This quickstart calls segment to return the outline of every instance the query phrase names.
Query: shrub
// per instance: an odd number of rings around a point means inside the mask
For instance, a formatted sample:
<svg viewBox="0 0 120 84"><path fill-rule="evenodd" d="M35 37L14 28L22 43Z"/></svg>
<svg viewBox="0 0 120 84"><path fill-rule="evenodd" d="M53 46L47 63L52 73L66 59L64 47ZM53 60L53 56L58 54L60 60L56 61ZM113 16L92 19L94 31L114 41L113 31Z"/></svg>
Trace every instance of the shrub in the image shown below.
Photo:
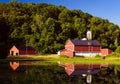
<svg viewBox="0 0 120 84"><path fill-rule="evenodd" d="M116 52L113 52L113 53L107 56L108 57L120 57L120 53Z"/></svg>
<svg viewBox="0 0 120 84"><path fill-rule="evenodd" d="M115 51L116 53L120 53L120 47L119 45Z"/></svg>

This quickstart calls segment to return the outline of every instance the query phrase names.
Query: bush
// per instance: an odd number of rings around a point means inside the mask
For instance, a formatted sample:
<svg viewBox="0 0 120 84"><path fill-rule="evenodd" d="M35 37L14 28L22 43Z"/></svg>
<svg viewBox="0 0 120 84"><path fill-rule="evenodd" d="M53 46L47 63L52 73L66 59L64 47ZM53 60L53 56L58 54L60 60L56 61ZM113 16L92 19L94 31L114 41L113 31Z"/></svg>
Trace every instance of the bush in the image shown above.
<svg viewBox="0 0 120 84"><path fill-rule="evenodd" d="M60 55L61 58L69 58L69 56L65 55Z"/></svg>
<svg viewBox="0 0 120 84"><path fill-rule="evenodd" d="M120 53L120 47L119 45L115 51L116 53Z"/></svg>
<svg viewBox="0 0 120 84"><path fill-rule="evenodd" d="M102 57L99 55L94 56L97 58Z"/></svg>
<svg viewBox="0 0 120 84"><path fill-rule="evenodd" d="M108 57L120 57L120 53L116 52L113 52L113 53L107 56Z"/></svg>

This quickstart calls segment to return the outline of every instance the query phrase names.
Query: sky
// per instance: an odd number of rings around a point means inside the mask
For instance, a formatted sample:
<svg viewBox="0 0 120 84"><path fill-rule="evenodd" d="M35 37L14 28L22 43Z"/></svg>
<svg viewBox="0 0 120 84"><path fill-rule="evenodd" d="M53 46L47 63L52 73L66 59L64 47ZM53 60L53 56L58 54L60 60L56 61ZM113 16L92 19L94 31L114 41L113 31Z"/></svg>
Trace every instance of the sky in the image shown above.
<svg viewBox="0 0 120 84"><path fill-rule="evenodd" d="M111 22L119 26L120 28L120 0L17 0L15 1L26 3L32 3L30 2L37 3L46 3L55 5L59 6L60 5L64 6L69 9L74 10L80 10L86 13L88 13L94 16L109 20ZM5 2L7 3L11 1L12 0L0 0L0 2Z"/></svg>

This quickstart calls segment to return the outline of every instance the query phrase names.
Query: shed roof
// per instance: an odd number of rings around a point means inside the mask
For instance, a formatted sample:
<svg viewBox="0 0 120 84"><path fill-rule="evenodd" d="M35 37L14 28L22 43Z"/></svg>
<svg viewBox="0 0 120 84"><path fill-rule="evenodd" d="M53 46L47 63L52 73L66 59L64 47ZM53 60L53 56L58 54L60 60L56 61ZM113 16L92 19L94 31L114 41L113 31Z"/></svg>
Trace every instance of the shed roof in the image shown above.
<svg viewBox="0 0 120 84"><path fill-rule="evenodd" d="M30 50L35 50L35 49L29 46L16 46L17 49L22 50L27 50L25 49Z"/></svg>
<svg viewBox="0 0 120 84"><path fill-rule="evenodd" d="M75 45L92 45L95 46L93 45L97 46L101 46L99 42L95 40L71 40L71 42Z"/></svg>

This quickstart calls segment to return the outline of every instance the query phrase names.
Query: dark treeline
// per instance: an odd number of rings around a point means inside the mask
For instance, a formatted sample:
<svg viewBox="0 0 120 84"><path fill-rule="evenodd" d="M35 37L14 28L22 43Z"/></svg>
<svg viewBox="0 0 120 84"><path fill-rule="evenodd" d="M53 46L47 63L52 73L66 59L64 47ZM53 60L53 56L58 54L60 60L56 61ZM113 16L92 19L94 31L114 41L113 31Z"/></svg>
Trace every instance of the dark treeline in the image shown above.
<svg viewBox="0 0 120 84"><path fill-rule="evenodd" d="M70 10L63 6L57 6L49 4L42 3L38 4L31 3L25 4L27 3L21 3L13 1L14 2L6 3L0 3L0 53L1 57L3 54L9 54L9 49L14 45L28 45L34 47L37 51L38 54L52 53L56 53L59 50L63 48L65 43L68 38L75 39L81 39L86 37L86 32L91 29L93 38L91 39L97 40L101 43L102 47L106 47L111 49L114 50L118 47L120 39L120 30L118 26L114 24L109 22L108 20L99 18L100 17L95 17L87 13L85 13L80 10Z"/></svg>

